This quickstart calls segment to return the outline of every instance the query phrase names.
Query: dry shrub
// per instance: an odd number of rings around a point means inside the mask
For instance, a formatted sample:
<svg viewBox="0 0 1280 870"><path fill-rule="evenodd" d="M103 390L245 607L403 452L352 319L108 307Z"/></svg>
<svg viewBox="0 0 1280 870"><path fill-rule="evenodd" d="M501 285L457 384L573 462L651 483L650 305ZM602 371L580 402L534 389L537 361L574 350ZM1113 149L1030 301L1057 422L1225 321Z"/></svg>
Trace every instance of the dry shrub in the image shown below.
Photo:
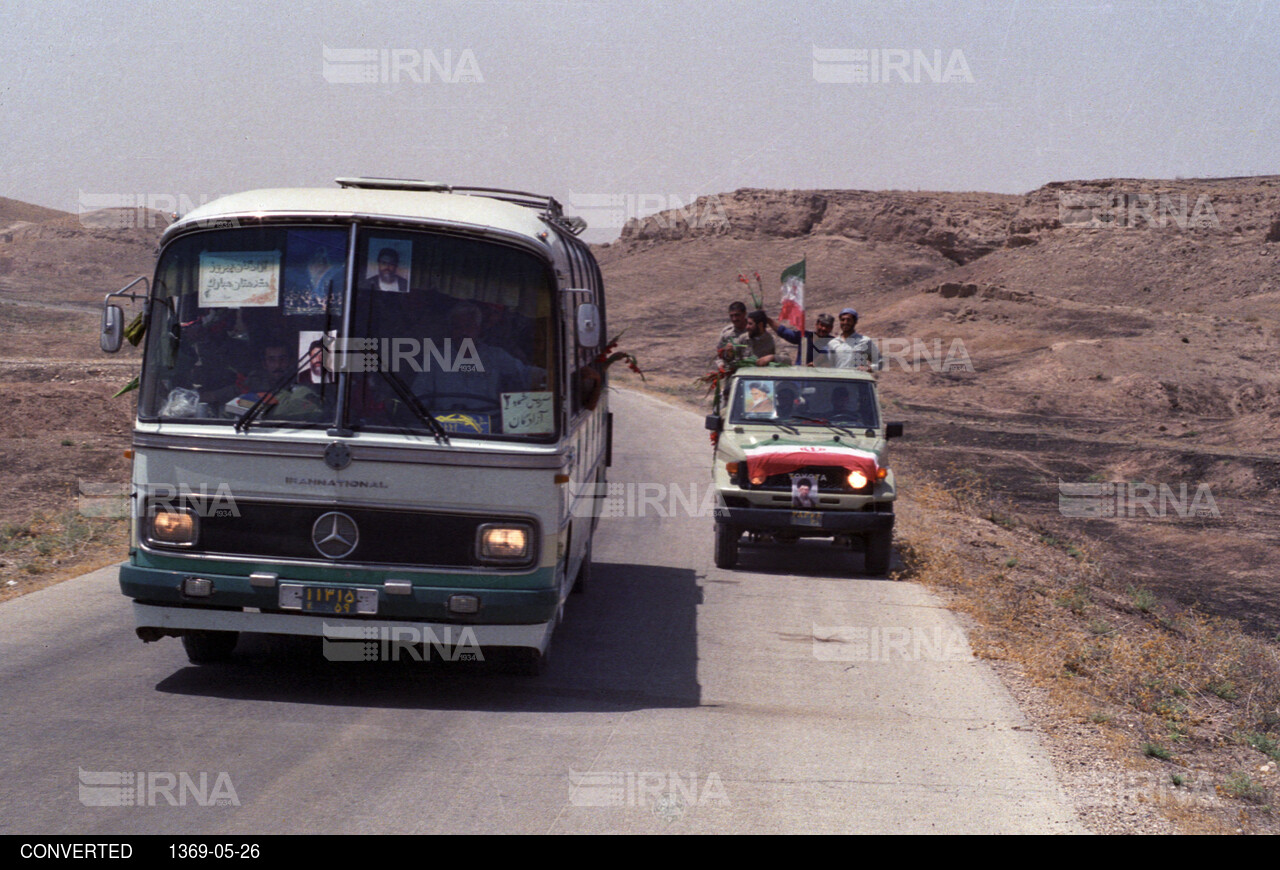
<svg viewBox="0 0 1280 870"><path fill-rule="evenodd" d="M1148 602L1111 575L1086 545L1033 526L987 500L982 486L963 474L942 480L915 472L899 513L899 549L906 567L901 576L950 593L952 607L973 616L979 627L970 642L977 657L1015 661L1036 686L1044 689L1065 714L1097 726L1120 757L1137 757L1144 743L1167 748L1175 764L1192 757L1212 770L1236 763L1223 749L1224 735L1238 735L1231 748L1251 747L1263 756L1280 728L1280 650L1274 642L1244 632L1235 621ZM1226 823L1204 807L1170 799L1158 803L1183 830L1221 831ZM1217 792L1258 812L1269 793L1241 785L1243 779ZM1007 571L1010 551L1017 553L1018 571ZM998 542L978 547L994 534Z"/></svg>

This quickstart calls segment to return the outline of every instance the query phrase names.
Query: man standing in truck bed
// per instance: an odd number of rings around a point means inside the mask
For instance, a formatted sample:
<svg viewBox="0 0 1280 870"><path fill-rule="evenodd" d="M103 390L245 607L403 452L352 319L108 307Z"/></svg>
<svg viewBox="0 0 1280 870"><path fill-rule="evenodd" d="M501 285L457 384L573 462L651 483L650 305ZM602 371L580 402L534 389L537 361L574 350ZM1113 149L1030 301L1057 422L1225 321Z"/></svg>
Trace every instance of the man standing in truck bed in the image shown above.
<svg viewBox="0 0 1280 870"><path fill-rule="evenodd" d="M722 330L716 346L717 358L733 359L737 354L737 350L746 343L748 329L747 310L744 302L736 301L729 305L728 315L730 322Z"/></svg>
<svg viewBox="0 0 1280 870"><path fill-rule="evenodd" d="M854 308L845 308L839 314L840 334L832 338L828 346L828 363L838 368L848 368L866 372L877 372L883 370L883 363L874 340L856 331L858 316Z"/></svg>

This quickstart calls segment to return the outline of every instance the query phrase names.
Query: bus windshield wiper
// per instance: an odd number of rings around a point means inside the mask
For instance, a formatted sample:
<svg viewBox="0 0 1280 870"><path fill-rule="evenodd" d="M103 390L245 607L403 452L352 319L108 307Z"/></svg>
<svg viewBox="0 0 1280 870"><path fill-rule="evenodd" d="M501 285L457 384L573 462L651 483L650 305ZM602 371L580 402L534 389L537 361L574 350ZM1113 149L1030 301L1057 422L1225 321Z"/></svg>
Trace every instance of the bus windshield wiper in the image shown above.
<svg viewBox="0 0 1280 870"><path fill-rule="evenodd" d="M259 398L234 425L234 429L238 432L245 433L253 422L276 397L287 387L294 383L304 368L304 362L309 363L311 354L309 350L296 363L295 370L285 376L274 388L262 394Z"/></svg>
<svg viewBox="0 0 1280 870"><path fill-rule="evenodd" d="M431 430L438 444L450 445L449 436L447 431L430 410L412 391L398 374L379 364L377 370L394 390L399 398L411 409L421 422Z"/></svg>

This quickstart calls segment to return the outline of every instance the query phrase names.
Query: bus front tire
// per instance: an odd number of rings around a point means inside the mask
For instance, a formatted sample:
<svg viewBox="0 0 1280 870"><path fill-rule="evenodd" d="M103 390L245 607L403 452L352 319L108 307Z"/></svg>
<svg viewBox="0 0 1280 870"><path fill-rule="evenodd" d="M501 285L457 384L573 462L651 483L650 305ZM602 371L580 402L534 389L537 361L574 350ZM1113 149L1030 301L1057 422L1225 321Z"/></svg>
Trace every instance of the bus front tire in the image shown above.
<svg viewBox="0 0 1280 870"><path fill-rule="evenodd" d="M545 653L535 648L507 648L501 656L501 670L508 674L527 677L534 677L541 676L546 670L549 657L549 650Z"/></svg>
<svg viewBox="0 0 1280 870"><path fill-rule="evenodd" d="M200 665L223 662L229 659L237 644L239 636L238 632L214 631L202 631L192 630L182 635L182 642L188 658L192 664Z"/></svg>
<svg viewBox="0 0 1280 870"><path fill-rule="evenodd" d="M585 592L590 585L591 579L591 571L592 545L589 543L573 585L570 591L575 594L581 594Z"/></svg>

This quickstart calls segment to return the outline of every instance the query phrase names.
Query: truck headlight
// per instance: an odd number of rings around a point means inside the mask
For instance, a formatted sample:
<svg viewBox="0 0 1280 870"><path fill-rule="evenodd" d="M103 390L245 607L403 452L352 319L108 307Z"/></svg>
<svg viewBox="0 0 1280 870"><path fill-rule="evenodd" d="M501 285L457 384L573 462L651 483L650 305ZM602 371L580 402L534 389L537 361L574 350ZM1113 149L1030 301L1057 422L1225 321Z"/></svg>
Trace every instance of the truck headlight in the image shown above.
<svg viewBox="0 0 1280 870"><path fill-rule="evenodd" d="M155 543L168 545L189 546L195 543L198 531L198 523L196 515L190 508L156 508L147 521L148 538Z"/></svg>
<svg viewBox="0 0 1280 870"><path fill-rule="evenodd" d="M528 524L489 523L479 527L477 537L477 557L481 563L510 564L528 562L532 554L533 540L533 530Z"/></svg>

